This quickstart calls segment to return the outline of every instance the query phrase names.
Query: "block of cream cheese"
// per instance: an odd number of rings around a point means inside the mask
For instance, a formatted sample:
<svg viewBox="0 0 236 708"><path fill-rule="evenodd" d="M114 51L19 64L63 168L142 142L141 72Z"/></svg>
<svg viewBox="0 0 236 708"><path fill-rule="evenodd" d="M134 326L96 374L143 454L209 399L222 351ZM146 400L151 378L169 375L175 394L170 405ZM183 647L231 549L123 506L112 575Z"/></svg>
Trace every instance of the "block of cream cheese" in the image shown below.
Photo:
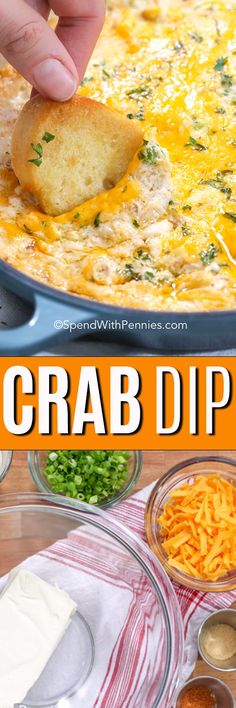
<svg viewBox="0 0 236 708"><path fill-rule="evenodd" d="M16 569L11 572L7 583L0 597L0 702L8 704L21 703L42 672L63 636L77 607L70 597L63 591L49 584L26 569Z"/></svg>

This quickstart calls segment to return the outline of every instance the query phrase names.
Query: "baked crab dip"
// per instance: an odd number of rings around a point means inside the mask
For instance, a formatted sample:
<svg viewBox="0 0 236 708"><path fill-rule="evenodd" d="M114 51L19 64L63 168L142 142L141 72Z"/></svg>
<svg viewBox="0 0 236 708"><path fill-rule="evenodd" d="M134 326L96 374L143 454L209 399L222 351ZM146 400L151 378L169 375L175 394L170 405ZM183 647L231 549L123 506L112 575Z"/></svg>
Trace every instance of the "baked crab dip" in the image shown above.
<svg viewBox="0 0 236 708"><path fill-rule="evenodd" d="M152 0L109 0L105 26L79 91L81 95L103 103L143 128L143 140L125 175L116 186L81 204L70 212L54 217L47 216L39 210L30 194L22 190L13 172L10 157L10 141L17 115L29 96L30 90L25 81L9 66L2 68L0 99L1 116L0 135L1 190L0 205L0 257L33 278L67 292L116 305L152 310L189 311L236 308L236 302L236 54L236 0L165 0L159 4ZM41 143L31 146L34 171L40 170L44 149L51 149L55 162L59 126L55 124L54 129L46 130Z"/></svg>

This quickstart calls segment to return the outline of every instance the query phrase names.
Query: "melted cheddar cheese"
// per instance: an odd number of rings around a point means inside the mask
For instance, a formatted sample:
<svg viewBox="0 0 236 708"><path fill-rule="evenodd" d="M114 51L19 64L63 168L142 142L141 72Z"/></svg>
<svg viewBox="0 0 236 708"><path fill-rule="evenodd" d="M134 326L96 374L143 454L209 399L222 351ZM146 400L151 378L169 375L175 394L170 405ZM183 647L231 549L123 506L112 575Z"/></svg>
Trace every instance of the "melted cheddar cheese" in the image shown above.
<svg viewBox="0 0 236 708"><path fill-rule="evenodd" d="M9 158L11 133L17 113L29 95L29 88L13 69L6 67L1 71L0 126L0 256L14 266L35 278L61 289L101 301L125 306L161 310L204 310L236 308L236 0L166 0L160 4L153 0L109 0L105 26L79 92L102 102L126 115L133 121L141 121L145 135L144 144L121 182L112 190L96 197L72 212L53 219L39 212L28 195L23 193L12 172ZM56 150L56 125L53 149Z"/></svg>

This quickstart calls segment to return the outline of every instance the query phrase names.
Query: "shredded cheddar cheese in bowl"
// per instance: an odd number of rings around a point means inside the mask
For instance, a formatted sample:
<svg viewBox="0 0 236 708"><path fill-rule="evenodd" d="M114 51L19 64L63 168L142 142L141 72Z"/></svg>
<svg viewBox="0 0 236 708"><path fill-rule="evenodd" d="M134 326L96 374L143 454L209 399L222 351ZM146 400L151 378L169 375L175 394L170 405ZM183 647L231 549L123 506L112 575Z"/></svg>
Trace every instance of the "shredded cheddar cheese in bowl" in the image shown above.
<svg viewBox="0 0 236 708"><path fill-rule="evenodd" d="M207 477L201 475L196 477L193 484L185 483L171 492L169 499L164 506L162 514L158 517L157 522L160 526L161 541L163 549L168 558L168 564L185 574L208 581L215 581L236 570L236 487L219 475L215 474Z"/></svg>
<svg viewBox="0 0 236 708"><path fill-rule="evenodd" d="M233 0L187 0L170 0L158 3L151 0L109 0L105 26L79 91L81 95L100 101L140 124L144 131L144 142L120 183L63 216L52 218L42 214L28 194L22 191L13 173L9 157L11 136L18 113L29 95L29 87L12 68L6 67L0 71L0 257L31 277L65 291L115 305L152 310L189 311L236 308L236 300L236 7ZM51 146L55 159L57 150L57 125ZM35 156L34 170L40 170L40 160Z"/></svg>

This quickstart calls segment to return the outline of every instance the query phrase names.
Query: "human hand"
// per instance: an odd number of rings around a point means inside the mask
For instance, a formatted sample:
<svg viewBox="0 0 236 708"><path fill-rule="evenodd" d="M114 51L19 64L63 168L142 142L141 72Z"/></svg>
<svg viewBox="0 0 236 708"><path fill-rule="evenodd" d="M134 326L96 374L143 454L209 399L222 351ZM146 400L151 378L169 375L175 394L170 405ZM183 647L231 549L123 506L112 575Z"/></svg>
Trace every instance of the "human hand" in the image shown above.
<svg viewBox="0 0 236 708"><path fill-rule="evenodd" d="M0 51L4 56L32 85L38 93L53 100L62 101L69 99L75 92L79 82L82 78L102 27L105 13L105 0L8 0L0 0ZM47 21L51 9L59 18L55 33Z"/></svg>

